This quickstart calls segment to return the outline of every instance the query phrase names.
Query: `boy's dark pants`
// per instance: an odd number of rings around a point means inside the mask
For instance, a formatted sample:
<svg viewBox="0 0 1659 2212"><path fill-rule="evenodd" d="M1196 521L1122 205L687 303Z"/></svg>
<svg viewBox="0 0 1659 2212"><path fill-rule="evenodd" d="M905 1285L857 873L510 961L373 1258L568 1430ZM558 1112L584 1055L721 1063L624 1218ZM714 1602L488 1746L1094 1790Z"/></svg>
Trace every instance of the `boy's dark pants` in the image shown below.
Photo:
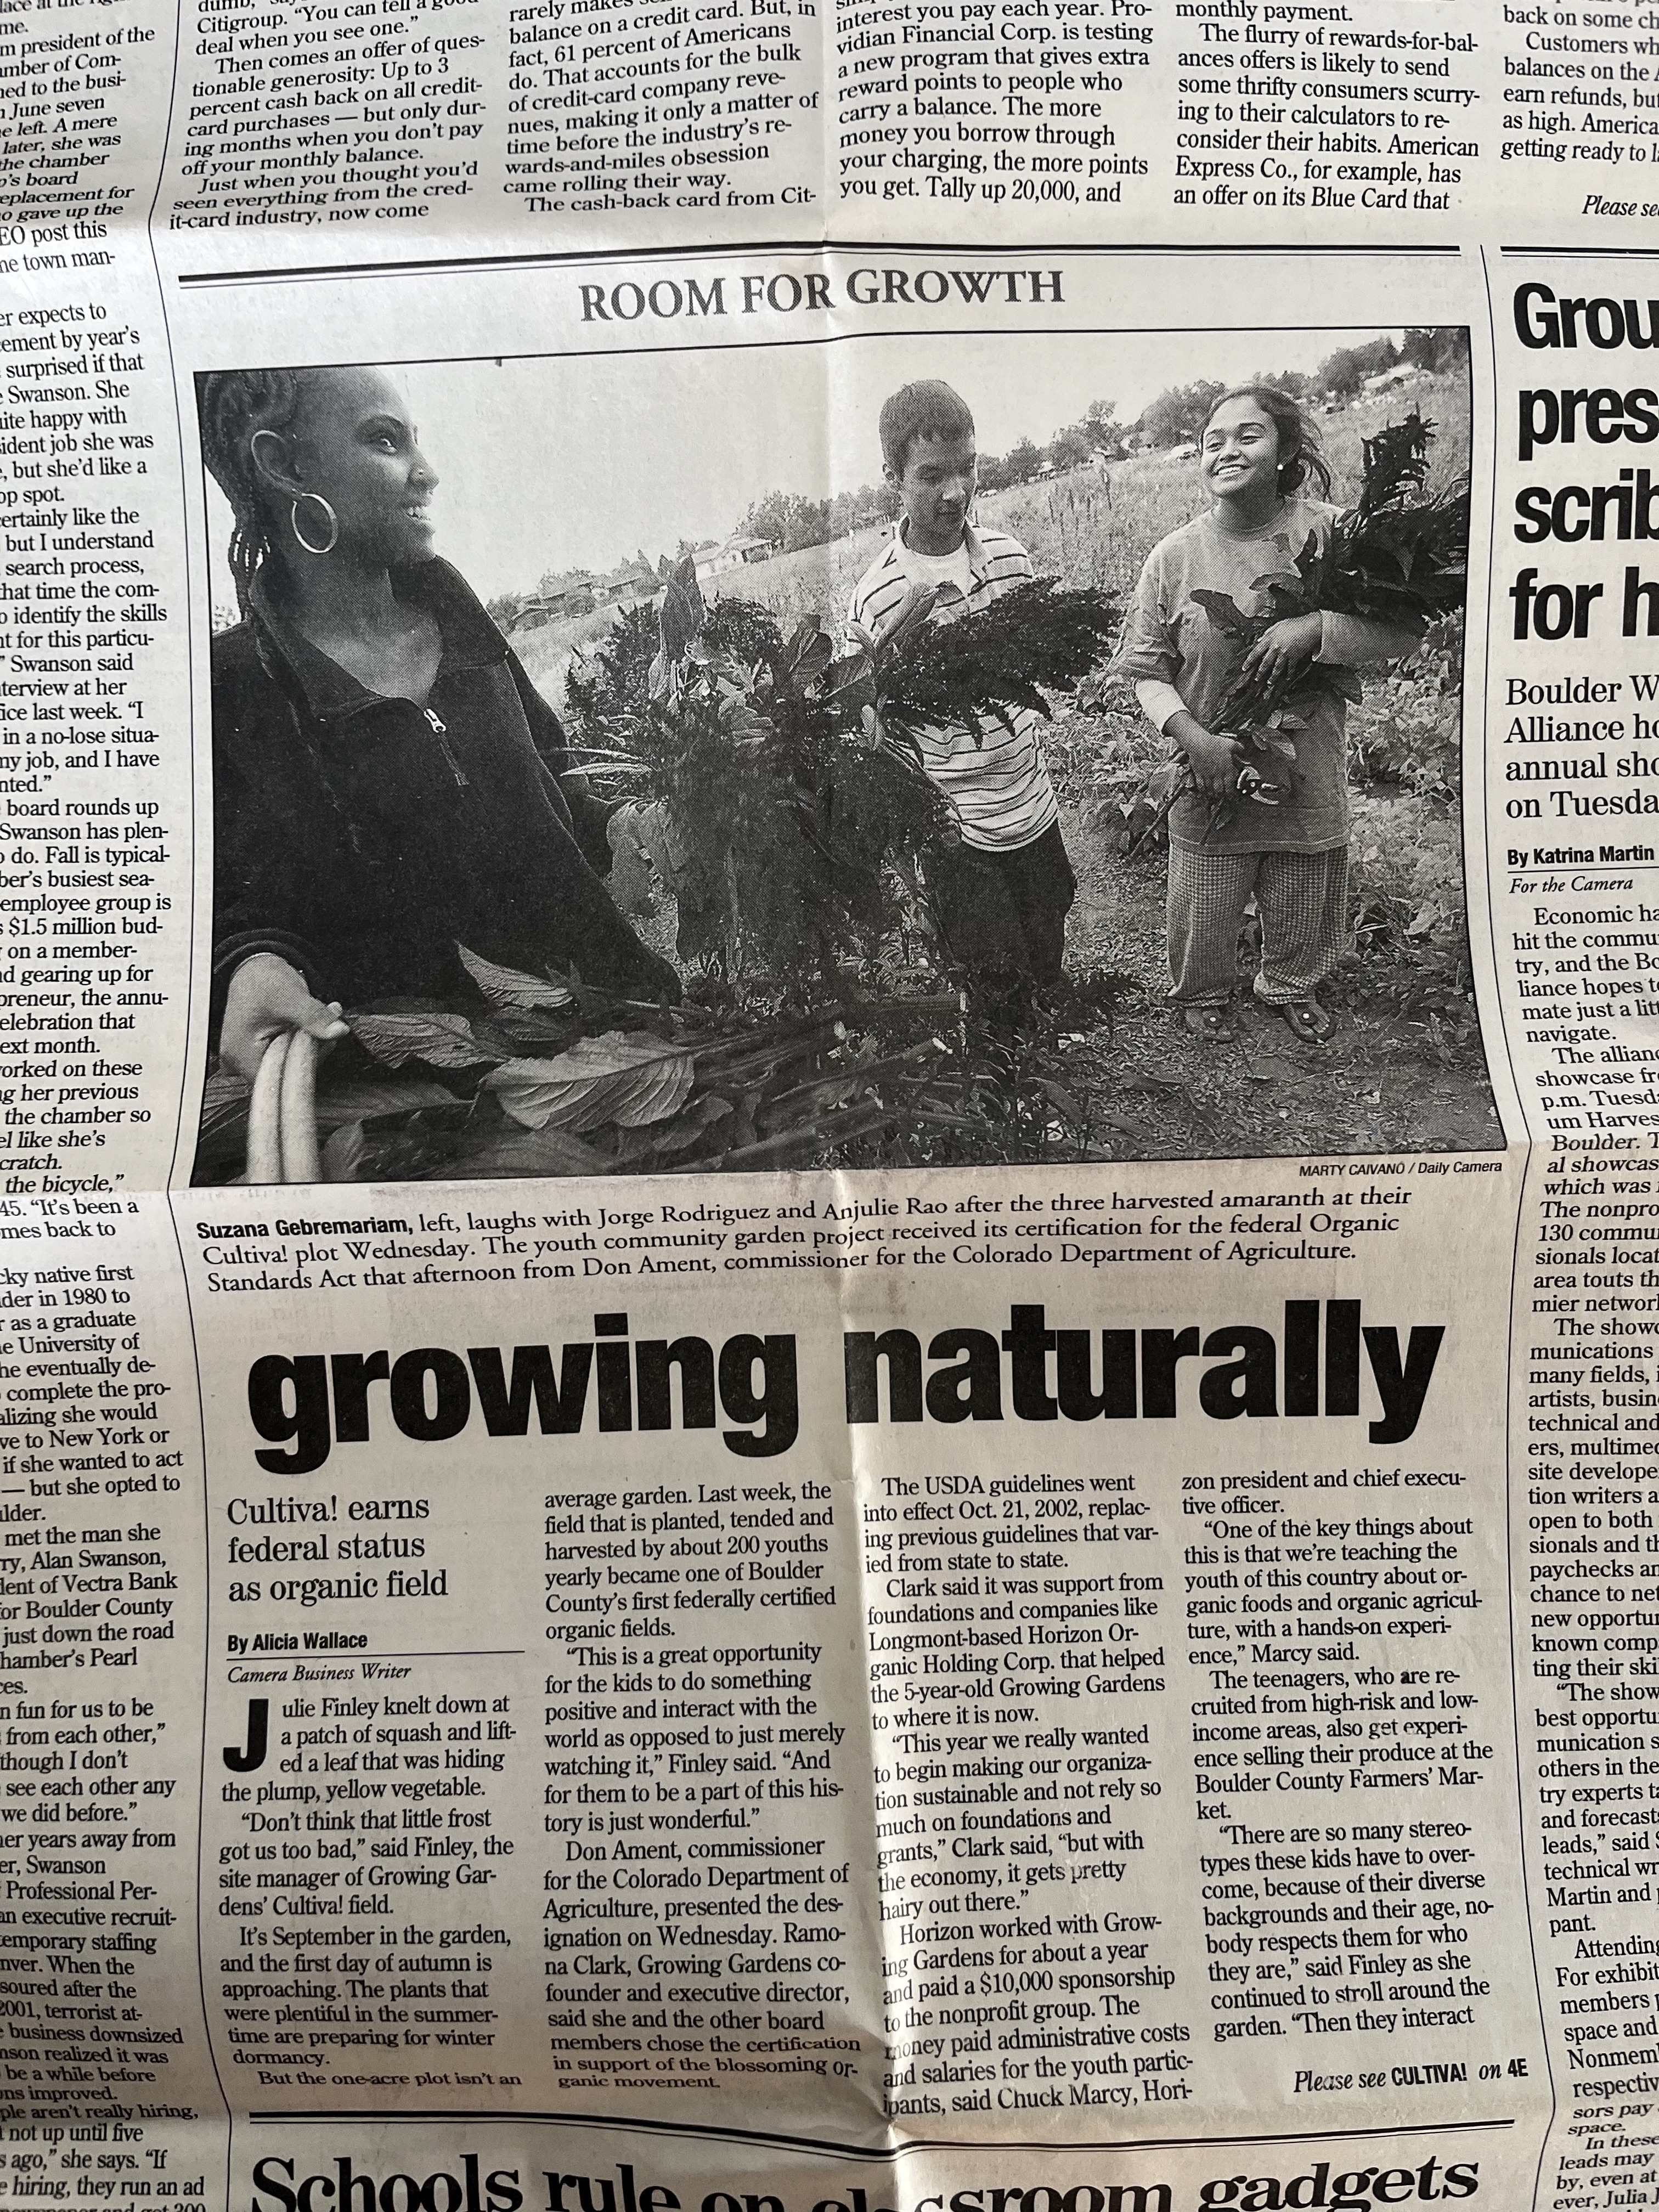
<svg viewBox="0 0 1659 2212"><path fill-rule="evenodd" d="M995 853L963 845L929 858L927 877L945 950L956 963L974 974L1027 975L1043 984L1059 981L1062 970L1066 917L1076 894L1076 882L1057 823L1027 846Z"/></svg>

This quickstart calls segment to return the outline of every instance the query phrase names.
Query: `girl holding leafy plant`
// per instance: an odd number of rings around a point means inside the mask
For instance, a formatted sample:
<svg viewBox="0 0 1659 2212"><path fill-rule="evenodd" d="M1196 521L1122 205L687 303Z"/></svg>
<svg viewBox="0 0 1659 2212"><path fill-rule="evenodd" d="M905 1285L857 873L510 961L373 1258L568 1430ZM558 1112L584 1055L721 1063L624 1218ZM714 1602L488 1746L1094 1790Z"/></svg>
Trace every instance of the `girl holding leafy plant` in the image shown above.
<svg viewBox="0 0 1659 2212"><path fill-rule="evenodd" d="M1209 1042L1231 1040L1240 925L1253 893L1261 915L1261 957L1254 992L1304 1041L1323 1041L1333 1025L1316 994L1346 946L1349 843L1346 702L1360 696L1351 669L1410 652L1425 618L1408 592L1355 589L1352 522L1321 498L1331 483L1315 427L1295 400L1269 385L1230 391L1212 407L1200 442L1200 473L1210 508L1155 547L1144 566L1115 665L1172 749L1167 934L1171 1000L1191 1033ZM1422 484L1428 426L1416 424L1422 435L1382 505Z"/></svg>
<svg viewBox="0 0 1659 2212"><path fill-rule="evenodd" d="M610 864L605 807L588 795L554 717L481 605L454 569L434 556L429 502L436 483L398 386L374 368L234 371L201 378L198 394L204 456L236 518L229 556L243 621L213 643L212 682L216 866L213 1016L222 1062L251 1083L269 1043L288 1031L329 1042L344 1034L341 1007L402 997L483 1003L459 948L541 975L554 963L625 994L678 998L675 972L640 944L600 880Z"/></svg>

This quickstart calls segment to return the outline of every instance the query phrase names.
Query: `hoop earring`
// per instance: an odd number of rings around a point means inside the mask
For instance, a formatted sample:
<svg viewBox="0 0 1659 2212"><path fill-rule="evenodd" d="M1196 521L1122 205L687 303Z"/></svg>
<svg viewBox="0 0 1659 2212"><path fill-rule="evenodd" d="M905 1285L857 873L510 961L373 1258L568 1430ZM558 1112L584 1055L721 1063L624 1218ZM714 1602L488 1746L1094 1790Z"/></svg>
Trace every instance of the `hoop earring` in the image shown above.
<svg viewBox="0 0 1659 2212"><path fill-rule="evenodd" d="M331 554L338 542L339 530L337 516L331 503L319 494L305 491L293 501L290 508L290 527L295 539L304 551L316 558ZM325 517L329 534L326 544L313 544L304 537L300 525L299 515L301 501L313 500L321 508Z"/></svg>

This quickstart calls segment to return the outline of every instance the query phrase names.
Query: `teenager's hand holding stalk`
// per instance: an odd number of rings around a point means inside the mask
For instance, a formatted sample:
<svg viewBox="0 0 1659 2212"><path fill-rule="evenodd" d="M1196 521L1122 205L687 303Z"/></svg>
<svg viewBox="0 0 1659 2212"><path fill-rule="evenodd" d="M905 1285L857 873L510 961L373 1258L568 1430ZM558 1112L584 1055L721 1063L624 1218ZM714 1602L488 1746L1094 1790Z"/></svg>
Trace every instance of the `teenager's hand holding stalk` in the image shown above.
<svg viewBox="0 0 1659 2212"><path fill-rule="evenodd" d="M1213 805L1224 804L1236 793L1242 756L1237 742L1228 734L1210 732L1194 715L1183 709L1171 717L1165 730L1185 753L1198 788Z"/></svg>
<svg viewBox="0 0 1659 2212"><path fill-rule="evenodd" d="M1298 678L1319 649L1322 638L1322 618L1317 611L1276 622L1249 647L1240 666L1238 684L1258 686L1265 708L1271 709Z"/></svg>

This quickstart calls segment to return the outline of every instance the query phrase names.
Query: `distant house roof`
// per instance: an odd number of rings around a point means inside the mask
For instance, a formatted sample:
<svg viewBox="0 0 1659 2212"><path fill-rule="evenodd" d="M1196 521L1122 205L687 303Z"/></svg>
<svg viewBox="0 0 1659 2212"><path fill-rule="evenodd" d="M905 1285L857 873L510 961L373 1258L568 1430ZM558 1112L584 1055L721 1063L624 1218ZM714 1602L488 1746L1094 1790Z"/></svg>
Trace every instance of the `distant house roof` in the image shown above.
<svg viewBox="0 0 1659 2212"><path fill-rule="evenodd" d="M580 568L574 568L564 572L545 572L536 586L536 596L546 599L553 599L567 595L573 591L591 590L595 580L591 572Z"/></svg>
<svg viewBox="0 0 1659 2212"><path fill-rule="evenodd" d="M506 627L511 630L537 628L559 618L592 611L596 603L594 590L586 581L567 581L556 588L540 591L525 597Z"/></svg>
<svg viewBox="0 0 1659 2212"><path fill-rule="evenodd" d="M767 559L774 550L770 540L738 533L720 544L710 541L697 549L695 559L697 577L705 580L741 566Z"/></svg>
<svg viewBox="0 0 1659 2212"><path fill-rule="evenodd" d="M659 587L659 579L650 568L630 559L593 581L592 589L602 600L611 603L625 597L636 597L653 595Z"/></svg>

